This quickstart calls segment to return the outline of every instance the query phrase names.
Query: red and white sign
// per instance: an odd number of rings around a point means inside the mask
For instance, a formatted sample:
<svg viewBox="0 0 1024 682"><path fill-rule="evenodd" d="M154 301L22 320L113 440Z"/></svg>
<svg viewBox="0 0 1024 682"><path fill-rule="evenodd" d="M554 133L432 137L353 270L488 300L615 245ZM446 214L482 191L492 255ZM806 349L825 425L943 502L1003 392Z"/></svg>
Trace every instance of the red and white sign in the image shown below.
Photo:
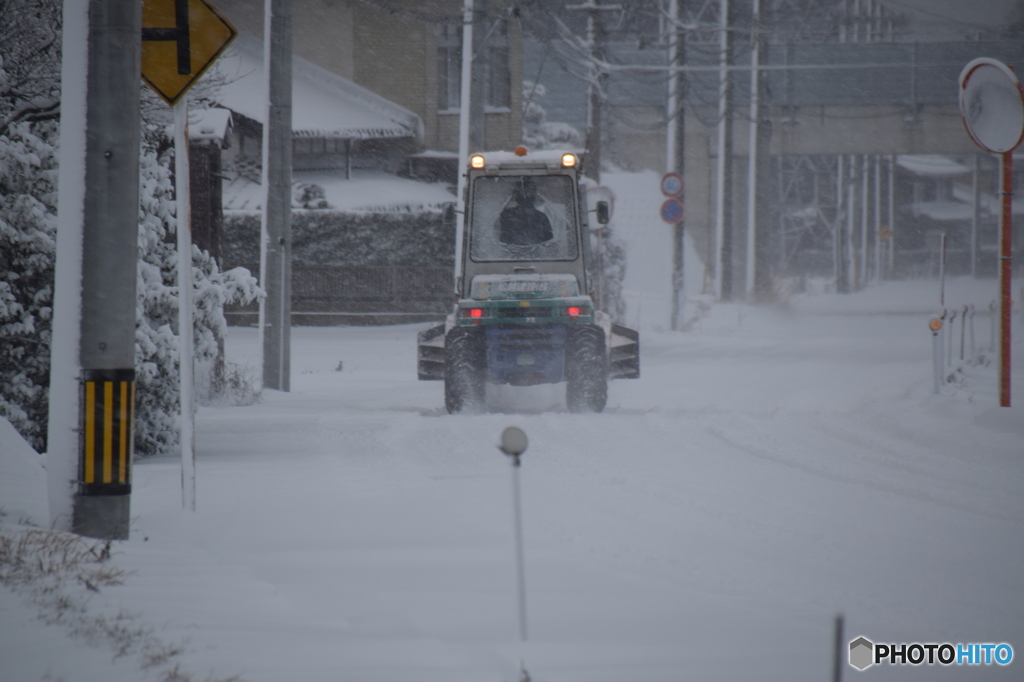
<svg viewBox="0 0 1024 682"><path fill-rule="evenodd" d="M682 194L684 186L682 176L677 173L669 172L662 177L661 184L661 190L664 195L670 197L678 197Z"/></svg>
<svg viewBox="0 0 1024 682"><path fill-rule="evenodd" d="M684 213L683 203L676 199L670 198L665 201L662 205L659 212L663 220L668 223L673 224L677 223L682 220Z"/></svg>

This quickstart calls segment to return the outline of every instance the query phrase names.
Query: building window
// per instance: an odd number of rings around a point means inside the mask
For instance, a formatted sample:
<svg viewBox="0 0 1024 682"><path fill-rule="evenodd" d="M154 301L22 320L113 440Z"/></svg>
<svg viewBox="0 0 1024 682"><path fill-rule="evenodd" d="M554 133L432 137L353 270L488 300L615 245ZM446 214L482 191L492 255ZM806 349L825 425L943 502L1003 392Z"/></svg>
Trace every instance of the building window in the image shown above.
<svg viewBox="0 0 1024 682"><path fill-rule="evenodd" d="M438 49L438 110L458 109L460 104L461 78L461 25L456 23L439 24Z"/></svg>
<svg viewBox="0 0 1024 682"><path fill-rule="evenodd" d="M486 55L486 106L497 108L509 108L511 85L508 28L508 21L500 18L495 25L494 20L487 22ZM462 27L459 23L439 24L438 47L438 110L458 110L460 106L461 87Z"/></svg>
<svg viewBox="0 0 1024 682"><path fill-rule="evenodd" d="M510 75L509 52L508 23L505 19L501 19L491 32L487 40L487 96L486 105L491 107L506 108L510 107Z"/></svg>

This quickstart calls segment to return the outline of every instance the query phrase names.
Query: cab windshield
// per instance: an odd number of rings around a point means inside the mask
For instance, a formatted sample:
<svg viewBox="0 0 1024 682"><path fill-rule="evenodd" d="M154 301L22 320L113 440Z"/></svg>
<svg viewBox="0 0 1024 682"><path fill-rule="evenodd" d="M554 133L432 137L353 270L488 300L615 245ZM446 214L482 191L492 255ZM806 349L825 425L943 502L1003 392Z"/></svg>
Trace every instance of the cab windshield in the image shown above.
<svg viewBox="0 0 1024 682"><path fill-rule="evenodd" d="M470 228L470 256L475 261L574 260L577 256L577 236L574 227L574 202L571 177L565 175L555 176L522 175L479 177L473 181L472 220Z"/></svg>

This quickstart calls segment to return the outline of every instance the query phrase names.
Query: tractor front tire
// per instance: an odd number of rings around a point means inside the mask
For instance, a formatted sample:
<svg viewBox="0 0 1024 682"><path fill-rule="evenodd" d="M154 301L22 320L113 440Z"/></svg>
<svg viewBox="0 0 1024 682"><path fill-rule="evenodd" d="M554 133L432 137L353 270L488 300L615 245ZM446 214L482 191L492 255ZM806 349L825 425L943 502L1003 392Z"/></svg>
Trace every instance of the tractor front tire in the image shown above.
<svg viewBox="0 0 1024 682"><path fill-rule="evenodd" d="M445 368L444 379L445 405L448 412L452 414L465 411L479 411L483 409L485 398L485 383L486 359L483 329L479 327L453 327L446 336L445 345Z"/></svg>
<svg viewBox="0 0 1024 682"><path fill-rule="evenodd" d="M566 393L566 405L571 412L600 412L604 409L607 399L608 365L604 331L596 325L570 326L567 331L565 364L567 384Z"/></svg>

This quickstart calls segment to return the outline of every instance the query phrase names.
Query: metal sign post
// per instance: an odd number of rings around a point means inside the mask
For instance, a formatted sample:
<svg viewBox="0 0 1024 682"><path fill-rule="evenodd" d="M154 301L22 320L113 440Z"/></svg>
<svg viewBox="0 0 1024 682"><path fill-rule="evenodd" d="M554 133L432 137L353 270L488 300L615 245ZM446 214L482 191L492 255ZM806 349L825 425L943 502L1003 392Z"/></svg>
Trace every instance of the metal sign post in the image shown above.
<svg viewBox="0 0 1024 682"><path fill-rule="evenodd" d="M204 0L144 0L142 7L142 35L141 68L143 81L173 108L175 127L175 186L178 260L177 279L179 298L179 373L181 426L180 435L182 466L182 507L191 511L196 509L193 336L193 295L187 92L224 51L237 35L235 28Z"/></svg>
<svg viewBox="0 0 1024 682"><path fill-rule="evenodd" d="M196 511L195 444L194 414L193 305L192 257L187 97L182 96L173 107L175 126L175 157L177 240L178 257L177 268L178 300L180 413L181 417L180 438L182 469L182 507L191 511Z"/></svg>
<svg viewBox="0 0 1024 682"><path fill-rule="evenodd" d="M976 144L990 152L1000 154L1002 159L1001 186L1002 193L999 247L999 277L1000 303L999 386L1000 406L1011 407L1011 322L1012 198L1012 152L1024 138L1024 90L1012 70L1000 61L987 58L978 58L965 65L959 77L959 100L961 115L967 132Z"/></svg>

